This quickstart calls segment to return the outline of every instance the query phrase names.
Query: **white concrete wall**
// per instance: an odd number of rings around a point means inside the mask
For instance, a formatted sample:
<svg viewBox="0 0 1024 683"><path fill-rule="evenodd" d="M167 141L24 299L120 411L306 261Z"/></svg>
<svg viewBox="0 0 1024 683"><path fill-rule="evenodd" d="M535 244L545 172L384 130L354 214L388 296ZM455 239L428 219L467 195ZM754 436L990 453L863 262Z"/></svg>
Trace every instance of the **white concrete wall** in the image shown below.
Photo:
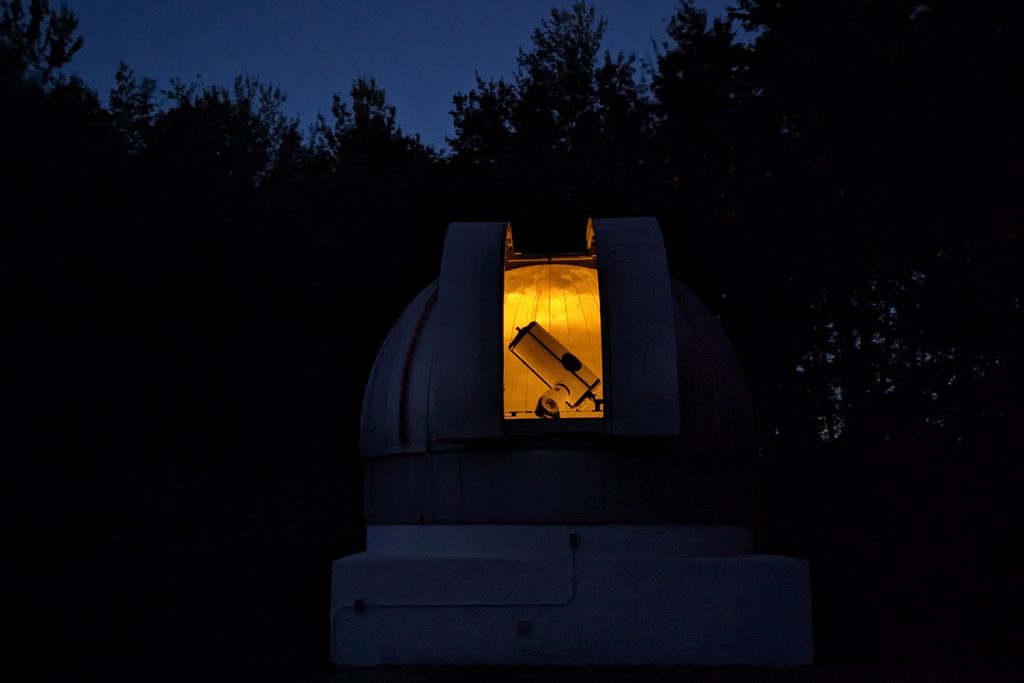
<svg viewBox="0 0 1024 683"><path fill-rule="evenodd" d="M790 558L749 554L750 539L745 529L730 527L668 526L519 526L514 525L382 526L368 527L368 552L336 560L333 579L332 655L337 664L358 666L388 664L658 664L796 666L812 662L809 576L806 562Z"/></svg>

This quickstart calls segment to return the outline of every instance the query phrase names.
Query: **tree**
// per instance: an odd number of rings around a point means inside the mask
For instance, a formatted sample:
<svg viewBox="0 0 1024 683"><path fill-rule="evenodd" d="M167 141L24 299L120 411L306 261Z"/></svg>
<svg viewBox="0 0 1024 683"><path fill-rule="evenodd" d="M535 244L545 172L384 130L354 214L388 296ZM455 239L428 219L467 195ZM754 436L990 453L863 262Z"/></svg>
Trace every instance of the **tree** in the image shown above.
<svg viewBox="0 0 1024 683"><path fill-rule="evenodd" d="M153 151L176 167L187 168L191 174L200 173L204 177L235 188L256 188L274 174L282 171L294 154L299 141L298 122L284 112L285 93L278 88L245 76L238 76L230 89L172 80L170 89L164 92L171 105L155 119Z"/></svg>
<svg viewBox="0 0 1024 683"><path fill-rule="evenodd" d="M513 109L516 98L515 88L501 79L494 81L486 81L477 73L475 77L477 86L468 93L457 93L453 98L453 120L456 136L447 140L455 156L473 166L493 166L506 158L510 151L514 132Z"/></svg>
<svg viewBox="0 0 1024 683"><path fill-rule="evenodd" d="M339 94L333 95L331 109L332 123L320 113L311 130L310 149L327 162L333 173L343 173L359 168L361 172L375 168L400 169L413 158L426 159L432 152L420 143L418 136L405 136L396 122L396 108L388 103L385 90L378 85L374 79L360 77L353 82L349 92L350 104Z"/></svg>
<svg viewBox="0 0 1024 683"><path fill-rule="evenodd" d="M606 19L597 17L595 8L583 2L576 2L567 10L552 9L550 19L544 19L531 35L532 49L527 51L520 48L517 60L519 69L516 76L517 98L514 116L516 130L524 137L550 150L570 151L584 149L595 131L595 115L600 105L597 89L596 69L597 57L607 26Z"/></svg>
<svg viewBox="0 0 1024 683"><path fill-rule="evenodd" d="M137 153L147 146L158 107L154 100L156 85L155 79L145 77L137 80L134 73L126 63L121 61L115 76L115 87L110 91L108 108L115 129L120 136L129 153Z"/></svg>
<svg viewBox="0 0 1024 683"><path fill-rule="evenodd" d="M1 0L0 5L0 85L6 87L24 81L43 87L52 85L62 80L60 71L83 46L83 38L76 34L78 27L78 18L64 6L57 10L52 9L48 0L30 0L27 11L22 0Z"/></svg>
<svg viewBox="0 0 1024 683"><path fill-rule="evenodd" d="M668 41L663 43L656 59L651 88L655 98L657 153L659 169L657 189L662 216L673 229L665 232L671 250L694 255L685 265L691 281L703 293L719 300L722 293L738 294L737 273L749 272L753 259L746 252L750 240L740 238L735 209L739 182L747 163L744 154L750 151L741 117L751 100L745 79L747 51L737 42L731 21L717 18L709 23L707 14L690 0L683 0L667 25Z"/></svg>
<svg viewBox="0 0 1024 683"><path fill-rule="evenodd" d="M755 277L741 297L789 324L791 344L751 343L743 355L787 360L763 375L765 392L798 387L786 412L771 416L764 432L797 432L831 442L919 444L927 440L946 449L983 433L972 421L956 415L971 402L979 413L1000 414L1009 398L1005 360L1013 334L981 339L976 330L995 329L1013 317L1019 283L1008 264L1020 247L1006 223L1009 171L1000 155L990 154L1019 128L1020 104L1006 95L1005 67L1015 49L1005 27L1014 25L1012 8L970 11L948 2L820 2L740 0L730 16L758 37L734 59L743 77L736 108L737 162L729 206L738 235L747 236L762 256L744 269ZM763 339L772 320L744 314L753 327L739 338Z"/></svg>
<svg viewBox="0 0 1024 683"><path fill-rule="evenodd" d="M568 9L553 9L531 35L531 48L519 50L517 71L511 82L478 78L474 90L454 96L452 114L457 135L449 141L453 150L452 167L459 186L467 189L464 209L517 220L517 236L536 247L579 247L584 219L591 214L629 213L636 204L637 187L643 185L642 154L649 110L636 82L632 56L605 54L603 61L598 58L607 23L585 2L576 2Z"/></svg>

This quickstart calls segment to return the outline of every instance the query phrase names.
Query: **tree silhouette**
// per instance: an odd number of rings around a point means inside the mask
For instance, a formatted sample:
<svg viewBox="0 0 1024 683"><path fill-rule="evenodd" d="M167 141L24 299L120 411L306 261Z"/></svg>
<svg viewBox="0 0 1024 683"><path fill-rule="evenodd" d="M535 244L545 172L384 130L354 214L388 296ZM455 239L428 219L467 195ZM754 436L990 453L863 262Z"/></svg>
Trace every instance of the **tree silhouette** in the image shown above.
<svg viewBox="0 0 1024 683"><path fill-rule="evenodd" d="M0 5L0 83L8 87L23 80L43 86L50 85L61 80L60 68L68 64L83 45L83 38L76 34L78 27L78 18L64 6L55 11L47 0L30 0L27 11L22 0L1 0Z"/></svg>
<svg viewBox="0 0 1024 683"><path fill-rule="evenodd" d="M122 60L115 75L115 87L110 91L108 107L114 128L120 135L127 150L131 153L138 153L147 146L157 112L157 107L154 97L157 85L155 80L151 78L136 79L134 72Z"/></svg>
<svg viewBox="0 0 1024 683"><path fill-rule="evenodd" d="M332 97L331 114L334 122L329 125L324 115L319 115L312 129L310 145L315 154L327 161L332 173L350 178L369 172L401 172L408 167L430 162L433 152L420 143L418 137L405 136L395 122L396 109L388 103L385 91L379 87L374 79L359 78L354 81L349 92L351 103L345 101L339 93Z"/></svg>
<svg viewBox="0 0 1024 683"><path fill-rule="evenodd" d="M167 162L198 171L210 180L239 188L256 188L282 164L298 139L298 122L285 114L282 107L287 97L280 89L248 77L238 76L230 89L219 86L206 86L174 80L165 94L170 106L156 118L154 153L163 157Z"/></svg>
<svg viewBox="0 0 1024 683"><path fill-rule="evenodd" d="M474 207L489 206L494 215L517 219L519 240L540 248L579 248L579 225L590 213L628 213L639 181L643 136L648 112L634 78L633 58L621 54L597 59L607 24L586 2L576 2L567 10L554 9L531 34L531 49L518 51L518 69L511 83L478 79L476 89L453 97L456 137L451 140L453 170L476 200Z"/></svg>

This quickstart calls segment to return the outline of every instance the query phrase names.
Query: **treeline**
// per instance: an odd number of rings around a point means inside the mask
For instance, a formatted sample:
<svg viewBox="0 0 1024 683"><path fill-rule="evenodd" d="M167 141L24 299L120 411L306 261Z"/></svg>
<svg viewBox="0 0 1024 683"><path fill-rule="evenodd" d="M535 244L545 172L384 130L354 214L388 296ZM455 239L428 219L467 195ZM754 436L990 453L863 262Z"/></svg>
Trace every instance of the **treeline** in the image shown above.
<svg viewBox="0 0 1024 683"><path fill-rule="evenodd" d="M1010 358L1020 341L1003 322L1019 317L1020 287L1012 267L1019 252L1013 203L1014 143L1019 142L1020 83L1010 75L1016 23L1011 10L949 2L774 3L749 0L712 22L690 2L682 2L652 63L638 65L632 55L600 53L606 23L582 2L542 20L511 79L478 80L474 90L453 96L455 135L443 154L399 130L383 89L371 79L359 79L306 131L284 113L284 91L241 75L230 87L173 81L163 90L122 63L106 108L89 86L62 71L82 44L74 15L41 2L5 2L2 28L7 208L12 237L31 242L42 237L41 222L63 233L49 247L75 254L88 241L93 257L120 260L119 271L150 257L176 273L217 266L203 258L236 260L257 244L281 239L295 257L315 243L330 242L352 283L372 278L377 300L395 288L389 313L433 274L444 226L455 219L513 220L519 238L539 248L575 248L587 215L656 215L662 223L676 272L718 310L740 346L753 386L765 400L760 400L765 447L845 440L910 440L945 446L984 436L1004 402ZM738 27L757 36L746 43L736 38ZM983 421L978 399L992 404ZM88 275L110 275L105 263Z"/></svg>
<svg viewBox="0 0 1024 683"><path fill-rule="evenodd" d="M976 623L1003 608L1001 574L1018 473L1010 445L1019 440L1021 319L1019 175L1022 80L1014 70L1022 26L1019 4L933 0L742 0L712 21L689 0L681 1L650 61L601 51L606 24L586 2L551 11L519 52L516 73L454 95L451 149L435 150L399 128L381 84L361 78L306 130L284 112L285 91L243 75L227 86L174 81L163 86L122 64L107 103L66 69L83 42L75 16L42 0L3 0L0 21L0 220L3 237L0 274L17 355L8 358L21 406L11 413L14 473L37 478L97 530L121 523L125 515L172 526L216 518L223 529L252 525L334 533L340 517L358 529L360 497L356 432L362 388L377 348L401 309L437 272L444 229L452 220L510 220L519 244L537 250L577 248L588 216L655 215L663 228L673 271L717 312L739 351L758 415L765 546L815 561L819 650L827 659L997 656L1010 635ZM32 510L37 529L72 523L33 502L37 490L27 486L16 503ZM325 562L359 541L311 541L301 548ZM949 553L957 558L922 582L920 559ZM68 450L80 453L70 469L58 461Z"/></svg>

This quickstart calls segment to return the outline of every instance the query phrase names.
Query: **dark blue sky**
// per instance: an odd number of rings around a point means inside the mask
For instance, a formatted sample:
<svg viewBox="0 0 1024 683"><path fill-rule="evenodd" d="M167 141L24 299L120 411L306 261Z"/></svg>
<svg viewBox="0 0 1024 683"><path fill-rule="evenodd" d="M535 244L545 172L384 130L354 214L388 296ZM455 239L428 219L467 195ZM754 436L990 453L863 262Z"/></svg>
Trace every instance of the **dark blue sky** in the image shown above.
<svg viewBox="0 0 1024 683"><path fill-rule="evenodd" d="M126 60L138 74L155 77L163 89L171 77L228 85L236 74L245 73L280 86L288 95L287 110L301 118L304 131L319 112L328 112L332 92L347 92L352 80L360 76L374 76L397 108L398 122L406 133L419 133L424 141L439 147L452 132L450 112L452 94L472 88L475 70L486 78L508 76L514 71L517 48L528 45L530 33L553 5L568 6L572 0L144 0L65 0L80 19L85 45L69 69L81 76L106 99L119 61ZM593 3L609 21L604 48L650 56L652 37L660 43L665 37L665 23L677 6L677 0L598 0ZM713 16L722 13L727 0L697 1Z"/></svg>

